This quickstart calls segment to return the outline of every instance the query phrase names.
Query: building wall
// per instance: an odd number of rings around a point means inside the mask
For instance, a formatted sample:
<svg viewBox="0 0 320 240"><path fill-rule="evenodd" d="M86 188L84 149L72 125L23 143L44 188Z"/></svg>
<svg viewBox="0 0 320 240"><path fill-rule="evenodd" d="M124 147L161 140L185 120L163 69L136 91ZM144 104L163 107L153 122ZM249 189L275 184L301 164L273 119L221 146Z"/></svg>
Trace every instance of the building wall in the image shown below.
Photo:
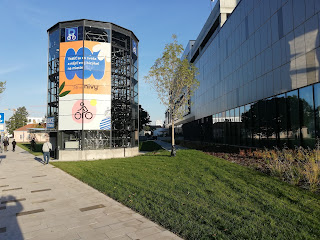
<svg viewBox="0 0 320 240"><path fill-rule="evenodd" d="M236 145L265 146L283 145L284 144L314 146L315 136L319 136L319 84L319 76L320 42L319 37L320 15L320 1L314 0L242 0L217 34L213 34L207 45L201 50L199 56L194 63L199 69L199 76L200 86L192 99L194 104L191 109L191 116L195 116L196 120L184 125L185 137L194 140L204 140Z"/></svg>
<svg viewBox="0 0 320 240"><path fill-rule="evenodd" d="M200 82L200 87L195 93L192 111L198 119L268 97L314 83L319 81L319 58L320 54L319 43L319 18L320 2L313 0L280 0L276 1L262 0L242 0L221 29L219 33L203 50L195 62L199 70L198 78Z"/></svg>
<svg viewBox="0 0 320 240"><path fill-rule="evenodd" d="M59 161L71 161L88 160L92 160L107 159L116 158L131 157L139 155L139 151L138 147L134 147L132 148L123 148L113 149L109 149L89 150L79 151L71 150L63 150L59 151Z"/></svg>
<svg viewBox="0 0 320 240"><path fill-rule="evenodd" d="M29 143L33 137L34 139L35 137L35 141L38 142L45 142L46 138L45 140L46 134L44 133L28 133L28 131L14 131L14 138L16 141L17 142L24 142Z"/></svg>
<svg viewBox="0 0 320 240"><path fill-rule="evenodd" d="M28 125L30 123L41 123L46 120L44 119L46 118L33 117L28 117L27 120Z"/></svg>

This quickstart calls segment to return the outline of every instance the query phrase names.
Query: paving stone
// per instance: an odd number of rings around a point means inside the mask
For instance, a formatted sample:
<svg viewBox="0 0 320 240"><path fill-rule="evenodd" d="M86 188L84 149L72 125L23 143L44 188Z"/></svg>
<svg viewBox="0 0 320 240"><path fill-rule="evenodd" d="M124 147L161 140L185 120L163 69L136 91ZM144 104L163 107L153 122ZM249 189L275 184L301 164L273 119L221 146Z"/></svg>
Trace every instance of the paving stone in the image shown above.
<svg viewBox="0 0 320 240"><path fill-rule="evenodd" d="M180 239L180 238L169 232L137 213L64 172L58 168L54 168L50 165L44 165L34 160L34 156L17 147L16 152L6 152L6 158L2 160L0 171L0 176L4 176L0 180L1 191L0 204L0 240L21 240L25 239L40 240L49 240L53 239L66 240L77 240L92 239L96 240L105 239L128 240L141 238L158 239ZM86 210L81 212L80 209Z"/></svg>
<svg viewBox="0 0 320 240"><path fill-rule="evenodd" d="M111 239L116 237L128 235L129 233L133 233L137 231L137 229L133 227L126 227L119 229L115 230L111 230L111 231L105 233L110 239L111 237Z"/></svg>
<svg viewBox="0 0 320 240"><path fill-rule="evenodd" d="M163 231L156 227L149 227L151 228L147 228L145 229L139 230L135 232L127 234L130 238L135 239L140 239L144 237L146 237L152 235L159 234Z"/></svg>

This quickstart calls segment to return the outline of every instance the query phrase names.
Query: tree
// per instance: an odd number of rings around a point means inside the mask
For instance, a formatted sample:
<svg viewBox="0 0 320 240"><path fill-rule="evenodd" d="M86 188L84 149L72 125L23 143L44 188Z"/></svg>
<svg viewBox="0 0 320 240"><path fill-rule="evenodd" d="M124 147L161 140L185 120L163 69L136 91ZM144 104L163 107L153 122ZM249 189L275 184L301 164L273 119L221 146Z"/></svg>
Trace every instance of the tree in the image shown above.
<svg viewBox="0 0 320 240"><path fill-rule="evenodd" d="M151 122L150 117L147 111L144 110L141 106L140 104L139 106L139 130L142 130L144 126L145 126L149 123Z"/></svg>
<svg viewBox="0 0 320 240"><path fill-rule="evenodd" d="M6 82L5 81L3 82L0 81L0 94L4 92L6 88Z"/></svg>
<svg viewBox="0 0 320 240"><path fill-rule="evenodd" d="M190 99L196 89L199 85L199 81L195 78L198 73L198 69L193 64L189 62L187 58L181 56L184 50L182 45L178 44L176 35L172 35L173 42L166 44L164 51L161 57L156 60L145 79L155 89L162 104L167 107L168 110L171 115L172 123L172 147L171 156L175 156L175 150L174 127L175 121L184 115L186 107L190 107L191 102Z"/></svg>
<svg viewBox="0 0 320 240"><path fill-rule="evenodd" d="M10 120L6 121L6 125L7 129L10 134L13 134L13 131L17 129L26 125L27 123L27 118L29 114L28 113L25 107L19 107L9 119Z"/></svg>

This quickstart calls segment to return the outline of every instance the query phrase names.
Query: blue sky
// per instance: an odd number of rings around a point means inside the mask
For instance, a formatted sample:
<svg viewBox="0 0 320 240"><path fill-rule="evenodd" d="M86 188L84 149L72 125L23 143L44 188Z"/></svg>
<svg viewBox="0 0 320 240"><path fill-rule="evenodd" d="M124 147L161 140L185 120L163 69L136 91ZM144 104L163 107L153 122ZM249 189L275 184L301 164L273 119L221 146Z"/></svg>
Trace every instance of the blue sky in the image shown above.
<svg viewBox="0 0 320 240"><path fill-rule="evenodd" d="M156 93L143 79L156 59L160 57L166 43L170 42L172 34L176 34L180 43L185 47L188 41L196 38L210 13L213 4L208 0L165 0L161 1L149 0L106 0L102 1L64 0L47 1L33 0L0 0L0 16L1 26L0 49L0 81L7 81L7 89L0 97L0 112L6 112L6 120L12 115L12 111L4 111L4 109L26 106L30 116L38 117L46 115L47 71L47 53L48 41L47 30L57 22L84 18L88 19L111 22L133 31L139 39L139 102L149 113L153 122L158 119L164 120L165 107L161 105Z"/></svg>

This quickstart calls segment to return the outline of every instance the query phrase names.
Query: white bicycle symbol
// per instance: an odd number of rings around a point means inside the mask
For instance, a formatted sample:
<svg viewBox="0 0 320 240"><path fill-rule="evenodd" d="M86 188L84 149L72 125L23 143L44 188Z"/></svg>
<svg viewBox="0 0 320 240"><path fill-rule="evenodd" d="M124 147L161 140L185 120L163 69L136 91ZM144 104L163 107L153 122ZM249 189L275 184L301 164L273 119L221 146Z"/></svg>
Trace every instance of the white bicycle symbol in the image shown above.
<svg viewBox="0 0 320 240"><path fill-rule="evenodd" d="M72 40L76 40L76 35L73 33L72 33L68 35L67 39L69 42L72 38Z"/></svg>

